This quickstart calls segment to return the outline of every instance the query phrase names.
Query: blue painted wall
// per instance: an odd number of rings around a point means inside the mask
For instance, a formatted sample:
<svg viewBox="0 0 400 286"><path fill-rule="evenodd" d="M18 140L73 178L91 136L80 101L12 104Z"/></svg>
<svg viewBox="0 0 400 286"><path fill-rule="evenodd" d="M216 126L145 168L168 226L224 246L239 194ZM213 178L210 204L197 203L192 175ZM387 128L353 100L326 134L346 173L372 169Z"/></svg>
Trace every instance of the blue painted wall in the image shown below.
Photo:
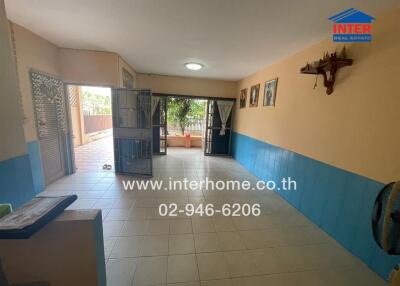
<svg viewBox="0 0 400 286"><path fill-rule="evenodd" d="M3 161L0 162L0 203L11 203L14 209L18 207L35 196L34 185L32 176L30 158L28 154L24 154L24 155Z"/></svg>
<svg viewBox="0 0 400 286"><path fill-rule="evenodd" d="M36 140L31 142L27 143L27 147L30 160L30 164L32 172L33 181L34 189L36 194L42 192L44 189L44 182L42 169L39 144Z"/></svg>
<svg viewBox="0 0 400 286"><path fill-rule="evenodd" d="M371 226L372 209L377 195L383 184L347 171L328 165L324 163L238 133L234 132L232 138L232 156L253 174L263 180L273 180L279 183L282 178L290 177L297 181L297 191L276 190L281 196L326 232L383 278L387 279L389 274L396 264L400 262L399 257L386 255L377 245L373 238Z"/></svg>

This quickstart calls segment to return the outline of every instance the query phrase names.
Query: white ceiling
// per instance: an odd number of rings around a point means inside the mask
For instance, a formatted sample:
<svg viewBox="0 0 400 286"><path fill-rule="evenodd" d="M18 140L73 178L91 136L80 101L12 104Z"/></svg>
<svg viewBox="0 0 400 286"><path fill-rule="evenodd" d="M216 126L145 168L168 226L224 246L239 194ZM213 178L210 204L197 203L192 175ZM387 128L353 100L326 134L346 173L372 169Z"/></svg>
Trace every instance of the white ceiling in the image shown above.
<svg viewBox="0 0 400 286"><path fill-rule="evenodd" d="M5 0L8 18L61 47L96 50L112 51L119 54L139 72L148 73L202 77L234 80L242 78L280 59L330 36L331 24L327 18L345 9L354 7L374 16L398 2L397 0L227 0L38 0ZM185 70L184 63L190 61L201 62L205 68L197 72Z"/></svg>

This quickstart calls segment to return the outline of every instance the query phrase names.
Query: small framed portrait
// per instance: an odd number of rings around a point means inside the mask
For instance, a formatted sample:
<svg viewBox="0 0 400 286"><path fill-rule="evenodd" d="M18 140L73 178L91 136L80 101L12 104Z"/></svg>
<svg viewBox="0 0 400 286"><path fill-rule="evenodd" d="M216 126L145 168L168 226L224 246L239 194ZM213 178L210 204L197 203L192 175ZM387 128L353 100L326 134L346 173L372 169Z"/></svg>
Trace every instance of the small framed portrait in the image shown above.
<svg viewBox="0 0 400 286"><path fill-rule="evenodd" d="M278 78L276 78L265 82L264 95L263 102L263 106L275 106L276 96L277 84Z"/></svg>
<svg viewBox="0 0 400 286"><path fill-rule="evenodd" d="M243 89L240 92L240 108L244 108L246 107L247 95L247 88Z"/></svg>
<svg viewBox="0 0 400 286"><path fill-rule="evenodd" d="M260 86L260 84L257 84L252 86L250 92L250 101L249 106L252 107L257 107L258 105L258 101Z"/></svg>

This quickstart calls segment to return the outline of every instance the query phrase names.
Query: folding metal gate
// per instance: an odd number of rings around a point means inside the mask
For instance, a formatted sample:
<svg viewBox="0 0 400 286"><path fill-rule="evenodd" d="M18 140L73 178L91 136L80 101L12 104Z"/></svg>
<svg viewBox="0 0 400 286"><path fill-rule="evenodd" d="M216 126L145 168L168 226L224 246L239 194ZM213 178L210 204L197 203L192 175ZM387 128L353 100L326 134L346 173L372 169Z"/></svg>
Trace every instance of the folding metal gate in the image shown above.
<svg viewBox="0 0 400 286"><path fill-rule="evenodd" d="M115 169L116 173L146 176L152 176L152 129L151 106L151 90L145 89L112 89L112 96L113 129L114 143L114 151Z"/></svg>

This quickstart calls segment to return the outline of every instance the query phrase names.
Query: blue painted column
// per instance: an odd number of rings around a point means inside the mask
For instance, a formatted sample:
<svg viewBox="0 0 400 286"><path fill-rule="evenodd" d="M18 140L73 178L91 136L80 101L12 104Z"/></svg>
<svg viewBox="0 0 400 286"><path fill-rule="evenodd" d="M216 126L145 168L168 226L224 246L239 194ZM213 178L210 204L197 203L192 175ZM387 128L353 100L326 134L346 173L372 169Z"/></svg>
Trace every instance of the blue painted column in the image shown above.
<svg viewBox="0 0 400 286"><path fill-rule="evenodd" d="M29 200L36 195L35 193L33 180L32 175L29 155L25 154L17 157L5 160L0 162L0 203L11 203L14 209L18 207L22 204Z"/></svg>
<svg viewBox="0 0 400 286"><path fill-rule="evenodd" d="M42 167L40 153L40 147L38 142L37 141L33 141L28 143L27 144L28 152L30 160L30 164L32 173L33 184L36 195L44 190L44 180Z"/></svg>

